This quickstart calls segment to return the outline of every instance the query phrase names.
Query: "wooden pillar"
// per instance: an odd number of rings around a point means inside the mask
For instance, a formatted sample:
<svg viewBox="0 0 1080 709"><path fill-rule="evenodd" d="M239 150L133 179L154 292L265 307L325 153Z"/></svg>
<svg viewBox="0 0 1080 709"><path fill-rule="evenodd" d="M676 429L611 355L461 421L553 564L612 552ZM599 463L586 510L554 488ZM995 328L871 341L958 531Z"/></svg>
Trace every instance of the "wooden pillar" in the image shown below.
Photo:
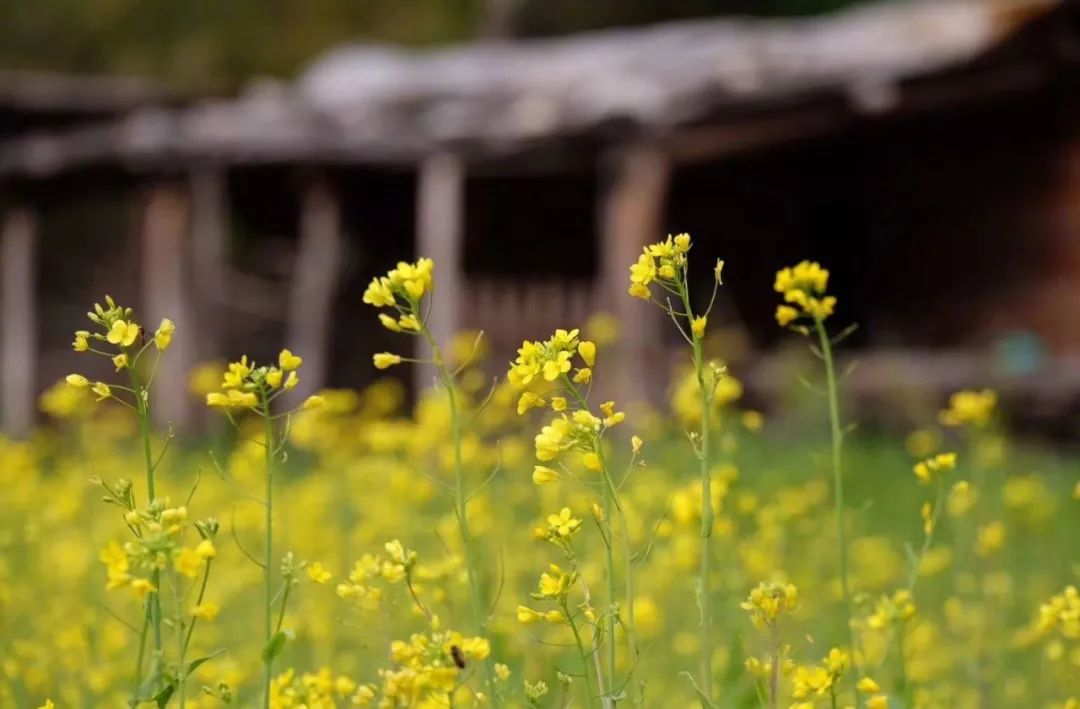
<svg viewBox="0 0 1080 709"><path fill-rule="evenodd" d="M228 247L227 236L227 198L226 175L223 169L216 166L201 166L192 170L190 175L191 195L191 283L193 290L193 304L199 331L193 354L198 361L210 361L222 357L225 322L223 314L228 303L227 282Z"/></svg>
<svg viewBox="0 0 1080 709"><path fill-rule="evenodd" d="M338 196L324 174L309 179L303 192L299 224L300 236L290 295L286 337L287 347L304 359L300 385L291 396L293 403L299 403L308 395L325 386L329 364L334 301L338 290L342 244L341 212Z"/></svg>
<svg viewBox="0 0 1080 709"><path fill-rule="evenodd" d="M187 383L199 334L195 321L187 282L188 270L188 243L190 207L189 194L180 183L160 182L151 186L145 194L142 225L141 310L139 317L149 336L155 331L162 319L167 317L174 321L177 332L168 351L164 353L154 381L152 411L157 423L183 429L189 426L193 409L193 399L188 389Z"/></svg>
<svg viewBox="0 0 1080 709"><path fill-rule="evenodd" d="M36 216L27 206L15 205L6 210L0 230L0 343L0 430L11 437L24 437L30 433L35 420L37 345L37 307L35 295L35 262Z"/></svg>
<svg viewBox="0 0 1080 709"><path fill-rule="evenodd" d="M655 358L662 352L659 311L656 307L628 295L630 265L636 261L644 245L665 237L663 229L664 210L670 178L670 158L658 145L642 144L622 149L610 156L605 168L605 188L602 192L600 210L602 304L619 319L620 330L613 376L602 377L599 383L603 392L621 405L643 397L642 383L657 379L648 375L650 353Z"/></svg>
<svg viewBox="0 0 1080 709"><path fill-rule="evenodd" d="M465 166L461 157L448 153L439 153L426 158L419 168L417 195L417 255L432 258L435 262L435 295L432 299L429 320L431 330L437 342L445 346L460 328L462 291L464 239ZM431 386L435 378L434 368L430 366L417 367L416 382L418 391ZM424 343L419 343L418 357L429 358L430 353Z"/></svg>

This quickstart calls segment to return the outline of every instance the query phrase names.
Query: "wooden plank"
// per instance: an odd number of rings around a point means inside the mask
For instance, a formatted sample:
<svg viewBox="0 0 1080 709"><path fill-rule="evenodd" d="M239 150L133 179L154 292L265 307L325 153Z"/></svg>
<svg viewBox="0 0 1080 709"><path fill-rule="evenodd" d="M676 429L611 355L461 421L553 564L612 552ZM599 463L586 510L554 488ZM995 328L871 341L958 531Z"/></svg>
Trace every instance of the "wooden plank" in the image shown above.
<svg viewBox="0 0 1080 709"><path fill-rule="evenodd" d="M299 225L300 237L290 293L286 337L287 346L304 359L300 385L289 397L297 405L307 396L326 385L330 356L334 301L338 290L342 244L341 210L338 195L325 175L315 175L306 184L301 202Z"/></svg>
<svg viewBox="0 0 1080 709"><path fill-rule="evenodd" d="M190 177L192 207L191 222L191 243L193 302L199 328L199 337L195 345L195 358L201 361L210 361L222 357L225 322L224 313L228 303L228 249L227 234L228 222L226 173L222 167L202 166L192 170Z"/></svg>
<svg viewBox="0 0 1080 709"><path fill-rule="evenodd" d="M621 328L614 365L605 364L599 371L598 385L606 397L622 403L643 398L642 383L649 381L647 365L651 351L660 347L659 310L653 306L628 295L630 265L636 261L644 245L663 238L664 209L670 181L671 161L669 154L656 144L638 144L610 156L607 176L608 182L600 197L601 264L602 304L607 310L616 316Z"/></svg>
<svg viewBox="0 0 1080 709"><path fill-rule="evenodd" d="M437 153L427 158L421 163L418 177L416 222L417 226L417 255L434 259L436 296L432 298L429 320L430 329L436 339L444 348L461 326L461 310L464 244L463 235L464 225L465 171L464 163L458 156L448 153ZM421 366L416 369L416 383L418 390L431 385L435 378L434 367ZM418 357L430 358L431 354L425 344L419 343Z"/></svg>
<svg viewBox="0 0 1080 709"><path fill-rule="evenodd" d="M193 356L198 335L192 315L194 310L188 285L190 196L184 185L170 182L159 182L147 188L143 196L141 290L141 321L150 334L166 316L176 323L177 334L168 350L163 356L154 381L152 396L152 412L158 425L170 425L181 430L190 426L194 402L187 386L187 378L194 363Z"/></svg>
<svg viewBox="0 0 1080 709"><path fill-rule="evenodd" d="M36 215L30 208L22 205L14 205L7 210L0 228L0 319L3 323L0 338L0 427L7 436L25 437L32 431L35 418L38 313L35 292Z"/></svg>

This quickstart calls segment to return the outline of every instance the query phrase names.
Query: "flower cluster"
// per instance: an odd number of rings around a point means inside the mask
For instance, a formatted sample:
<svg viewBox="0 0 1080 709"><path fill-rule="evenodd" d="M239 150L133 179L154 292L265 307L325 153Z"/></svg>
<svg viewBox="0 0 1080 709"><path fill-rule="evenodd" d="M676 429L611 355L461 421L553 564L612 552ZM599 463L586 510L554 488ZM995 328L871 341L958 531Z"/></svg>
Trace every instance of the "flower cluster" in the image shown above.
<svg viewBox="0 0 1080 709"><path fill-rule="evenodd" d="M804 260L795 266L782 269L777 273L773 290L783 295L785 303L777 307L776 319L780 326L785 327L794 323L805 317L815 322L821 322L833 313L836 303L836 298L826 294L829 272L817 263Z"/></svg>
<svg viewBox="0 0 1080 709"><path fill-rule="evenodd" d="M676 290L679 278L687 266L687 253L691 247L691 240L689 234L683 233L673 237L669 235L666 240L645 247L637 262L630 267L630 275L631 285L629 289L630 295L646 300L651 299L650 285L655 283L669 290Z"/></svg>
<svg viewBox="0 0 1080 709"><path fill-rule="evenodd" d="M797 666L793 674L793 688L792 695L794 699L799 700L827 697L836 692L835 686L840 678L850 667L850 658L848 653L838 648L831 648L827 656L819 664L811 666ZM812 709L813 701L794 705L796 709Z"/></svg>
<svg viewBox="0 0 1080 709"><path fill-rule="evenodd" d="M209 407L231 410L268 410L270 403L284 393L295 389L299 382L298 371L304 360L287 349L283 349L279 354L277 365L257 365L245 355L239 360L229 364L220 385L222 390L206 394L206 403ZM299 407L304 410L312 410L322 407L326 401L321 395L311 395Z"/></svg>
<svg viewBox="0 0 1080 709"><path fill-rule="evenodd" d="M941 453L916 463L913 468L913 472L921 483L925 484L929 484L938 478L940 474L955 469L957 460L957 454L950 452L948 453Z"/></svg>
<svg viewBox="0 0 1080 709"><path fill-rule="evenodd" d="M593 342L579 339L579 330L558 329L548 340L541 342L525 341L518 350L518 356L510 365L507 375L508 381L520 389L525 389L540 379L549 383L570 378L570 373L574 365L574 358L579 357L583 366L578 367L572 376L572 382L576 384L588 384L592 378L592 368L595 364L596 346ZM519 415L532 408L546 406L547 402L533 391L526 391L518 401ZM553 409L558 410L566 409L566 400L557 397L551 403Z"/></svg>
<svg viewBox="0 0 1080 709"><path fill-rule="evenodd" d="M471 662L486 660L490 654L490 643L482 637L467 637L456 631L440 629L436 618L431 628L422 633L413 633L408 641L394 640L390 647L390 658L395 667L380 670L382 706L438 706L447 701L453 706L455 693L461 689L461 677Z"/></svg>
<svg viewBox="0 0 1080 709"><path fill-rule="evenodd" d="M105 501L124 510L124 521L135 536L134 540L122 545L112 540L100 553L98 558L105 565L107 573L106 589L129 588L140 601L149 593L155 593L159 590L151 578L152 573L171 570L188 579L196 578L210 560L217 556L214 542L218 529L218 521L210 519L189 524L187 507L170 507L167 498L156 500L141 510L135 506L130 480L120 480L114 486L97 480L106 492ZM184 534L191 526L199 533L200 541L193 547L183 544Z"/></svg>
<svg viewBox="0 0 1080 709"><path fill-rule="evenodd" d="M168 318L163 319L153 337L147 342L142 326L134 319L133 309L116 304L113 297L106 295L106 306L95 303L94 309L86 314L97 331L81 330L75 332L73 348L76 352L88 352L109 358L117 372L135 367L146 351L152 347L159 355L170 347L175 329L174 323ZM145 406L139 399L144 395L137 389L96 380L93 384L82 374L71 374L66 377L67 384L77 389L90 389L98 401L115 398L114 389L120 389L135 395L135 401L117 400L132 406Z"/></svg>
<svg viewBox="0 0 1080 709"><path fill-rule="evenodd" d="M792 584L783 584L775 582L760 582L749 594L747 600L741 603L740 607L749 613L752 622L756 628L761 629L770 628L776 625L781 619L794 613L799 608L798 589Z"/></svg>
<svg viewBox="0 0 1080 709"><path fill-rule="evenodd" d="M332 709L338 706L338 701L346 701L353 706L370 706L375 698L376 686L369 684L360 684L344 675L335 675L328 667L312 673L297 673L294 669L290 668L274 678L271 684L270 703L271 709Z"/></svg>
<svg viewBox="0 0 1080 709"><path fill-rule="evenodd" d="M417 335L427 333L421 302L425 295L430 295L434 289L434 262L428 258L420 258L414 263L400 262L384 276L373 278L363 295L363 302L378 308L392 308L397 314L380 313L378 317L383 326L393 332ZM373 361L375 368L386 369L405 360L399 355L388 352L374 354Z"/></svg>
<svg viewBox="0 0 1080 709"><path fill-rule="evenodd" d="M1075 585L1069 585L1060 593L1053 596L1045 603L1040 606L1036 625L1040 633L1044 635L1057 631L1064 638L1072 640L1080 640L1080 592Z"/></svg>
<svg viewBox="0 0 1080 709"><path fill-rule="evenodd" d="M948 408L943 410L939 413L939 419L942 424L948 426L960 426L969 425L979 428L985 427L991 420L997 404L997 394L993 390L985 389L980 391L964 390L954 393L950 396Z"/></svg>
<svg viewBox="0 0 1080 709"><path fill-rule="evenodd" d="M882 630L902 624L914 617L917 610L910 590L902 589L889 596L881 596L876 603L873 611L866 619L867 627L874 630Z"/></svg>

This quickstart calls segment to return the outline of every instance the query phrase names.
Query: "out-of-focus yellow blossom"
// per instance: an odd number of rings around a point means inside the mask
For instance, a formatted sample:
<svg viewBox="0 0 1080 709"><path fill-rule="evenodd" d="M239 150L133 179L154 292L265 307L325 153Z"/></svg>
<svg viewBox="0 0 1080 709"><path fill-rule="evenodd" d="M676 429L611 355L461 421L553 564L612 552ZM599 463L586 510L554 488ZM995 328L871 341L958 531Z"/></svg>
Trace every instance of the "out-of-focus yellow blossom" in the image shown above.
<svg viewBox="0 0 1080 709"><path fill-rule="evenodd" d="M318 584L325 584L331 580L332 576L331 572L326 569L320 562L314 562L306 567L306 572L309 579Z"/></svg>
<svg viewBox="0 0 1080 709"><path fill-rule="evenodd" d="M997 404L997 394L993 390L985 389L980 391L968 390L959 391L951 395L949 401L949 407L939 413L939 419L942 424L948 426L957 426L970 425L981 428L986 426L990 422Z"/></svg>
<svg viewBox="0 0 1080 709"><path fill-rule="evenodd" d="M925 484L929 484L935 480L938 474L955 469L956 465L957 457L956 453L940 453L917 463L912 470L921 483Z"/></svg>
<svg viewBox="0 0 1080 709"><path fill-rule="evenodd" d="M776 320L780 326L786 327L804 316L819 322L824 320L833 313L836 303L836 298L825 294L828 282L829 272L817 263L804 260L795 266L782 269L777 273L773 290L783 295L786 305L779 306L776 313Z"/></svg>
<svg viewBox="0 0 1080 709"><path fill-rule="evenodd" d="M994 521L979 527L976 538L975 549L976 554L982 557L987 557L991 556L997 552L1003 547L1006 536L1006 531L1004 523L1000 521Z"/></svg>
<svg viewBox="0 0 1080 709"><path fill-rule="evenodd" d="M903 589L889 596L882 596L876 603L873 611L866 619L867 627L876 630L882 630L910 620L916 613L916 606L910 591Z"/></svg>
<svg viewBox="0 0 1080 709"><path fill-rule="evenodd" d="M799 603L798 589L792 584L783 584L775 582L760 582L750 593L746 601L741 603L740 607L748 612L755 627L761 629L774 626L780 619L793 613L798 609Z"/></svg>

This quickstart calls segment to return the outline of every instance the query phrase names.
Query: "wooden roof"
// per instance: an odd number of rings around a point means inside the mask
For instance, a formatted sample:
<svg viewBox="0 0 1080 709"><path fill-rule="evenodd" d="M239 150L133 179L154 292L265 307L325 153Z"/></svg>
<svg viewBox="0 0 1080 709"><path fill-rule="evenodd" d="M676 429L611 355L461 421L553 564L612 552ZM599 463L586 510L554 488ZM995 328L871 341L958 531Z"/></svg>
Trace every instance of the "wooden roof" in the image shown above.
<svg viewBox="0 0 1080 709"><path fill-rule="evenodd" d="M62 133L35 135L0 145L0 174L44 176L92 163L117 162L137 167L162 168L204 160L229 164L330 161L408 164L441 149L472 155L509 155L554 141L584 137L625 139L637 135L661 135L690 126L725 122L750 110L767 111L814 97L844 98L854 111L888 111L896 101L895 87L907 80L947 71L980 57L1032 18L1060 4L1054 0L912 0L873 4L818 18L770 20L732 19L701 20L581 34L565 38L477 44L423 51L383 46L346 46L317 59L293 85L254 85L243 97L186 108L139 110L122 120Z"/></svg>

